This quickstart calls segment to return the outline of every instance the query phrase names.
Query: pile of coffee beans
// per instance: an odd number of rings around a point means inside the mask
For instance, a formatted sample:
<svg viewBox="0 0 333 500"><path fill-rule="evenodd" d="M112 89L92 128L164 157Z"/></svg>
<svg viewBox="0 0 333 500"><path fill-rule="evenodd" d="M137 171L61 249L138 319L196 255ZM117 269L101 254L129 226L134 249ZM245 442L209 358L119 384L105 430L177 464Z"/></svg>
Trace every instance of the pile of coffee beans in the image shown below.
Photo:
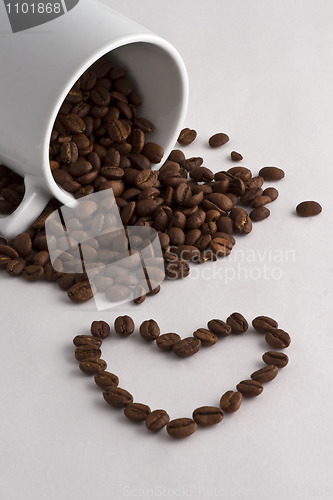
<svg viewBox="0 0 333 500"><path fill-rule="evenodd" d="M79 362L80 370L87 375L93 375L96 385L103 390L103 396L106 402L114 408L123 409L125 417L134 422L145 422L146 428L150 431L157 432L166 426L167 433L173 438L184 438L193 434L198 427L206 427L215 425L222 421L224 414L234 413L240 408L243 398L249 398L259 396L263 391L263 385L275 378L279 370L288 364L288 356L282 352L276 351L265 352L262 357L265 365L251 374L249 379L243 380L236 385L236 391L230 390L224 393L220 399L219 406L201 406L193 411L192 418L186 417L171 420L167 412L162 409L151 410L148 405L134 401L132 394L123 388L118 387L119 379L117 375L106 370L107 364L101 357L102 353L101 348L103 340L109 336L111 331L109 324L104 321L94 321L91 326L91 335L77 335L72 342L76 346L75 357ZM140 334L146 341L155 341L158 347L163 351L172 350L181 357L187 357L198 351L201 346L209 346L216 343L218 336L225 337L231 334L242 334L248 330L248 323L242 314L235 312L230 315L225 322L218 319L210 320L207 325L207 329L200 328L194 332L193 336L182 340L178 334L174 333L160 334L160 329L156 321L151 319L143 322L139 329ZM289 334L278 327L278 323L272 318L265 316L258 316L252 322L252 326L258 332L265 335L265 340L268 345L277 349L286 349L290 344L291 340ZM128 316L121 316L114 319L114 331L122 337L127 337L135 332L135 325L133 319ZM190 338L195 344L189 343Z"/></svg>

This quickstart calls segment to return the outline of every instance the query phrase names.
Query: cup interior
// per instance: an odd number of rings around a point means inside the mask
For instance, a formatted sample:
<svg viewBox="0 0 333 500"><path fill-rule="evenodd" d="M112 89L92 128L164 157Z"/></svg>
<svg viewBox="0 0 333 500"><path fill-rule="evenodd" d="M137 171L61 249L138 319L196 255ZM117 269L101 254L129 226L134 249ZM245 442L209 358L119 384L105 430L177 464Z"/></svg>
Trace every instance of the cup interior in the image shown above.
<svg viewBox="0 0 333 500"><path fill-rule="evenodd" d="M126 69L128 77L133 84L134 88L143 100L138 109L138 115L145 118L153 123L155 130L147 136L147 140L155 142L162 146L165 152L162 162L164 162L175 143L182 125L187 107L188 93L187 75L184 64L177 51L167 42L157 37L151 41L137 41L122 43L113 49L98 54L95 58L91 58L88 64L78 70L75 76L62 91L58 104L50 122L45 150L45 163L48 167L48 148L53 125L58 112L68 92L83 72L101 57L107 56L113 63ZM73 199L72 195L64 190L54 181L49 167L45 175L51 191L62 203L67 203Z"/></svg>

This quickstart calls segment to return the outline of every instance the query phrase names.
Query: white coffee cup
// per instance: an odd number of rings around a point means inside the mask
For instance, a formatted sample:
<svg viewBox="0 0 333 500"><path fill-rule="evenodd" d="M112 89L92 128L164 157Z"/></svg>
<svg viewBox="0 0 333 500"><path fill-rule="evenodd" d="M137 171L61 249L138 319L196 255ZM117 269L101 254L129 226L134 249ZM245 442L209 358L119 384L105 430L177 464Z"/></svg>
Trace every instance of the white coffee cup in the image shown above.
<svg viewBox="0 0 333 500"><path fill-rule="evenodd" d="M52 176L49 165L49 144L52 127L59 109L69 90L84 71L103 55L110 54L111 59L127 69L129 76L143 100L139 114L149 119L155 126L155 131L148 138L158 143L165 149L165 159L175 143L184 119L188 101L188 84L185 66L179 54L171 44L133 21L110 9L107 4L97 0L80 0L79 4L69 12L46 24L18 33L11 33L4 5L0 1L0 70L1 78L0 101L0 162L24 177L25 181L25 193L22 203L12 214L0 218L0 232L8 239L23 231L35 220L50 198L54 197L65 204L73 200L73 196L57 185Z"/></svg>

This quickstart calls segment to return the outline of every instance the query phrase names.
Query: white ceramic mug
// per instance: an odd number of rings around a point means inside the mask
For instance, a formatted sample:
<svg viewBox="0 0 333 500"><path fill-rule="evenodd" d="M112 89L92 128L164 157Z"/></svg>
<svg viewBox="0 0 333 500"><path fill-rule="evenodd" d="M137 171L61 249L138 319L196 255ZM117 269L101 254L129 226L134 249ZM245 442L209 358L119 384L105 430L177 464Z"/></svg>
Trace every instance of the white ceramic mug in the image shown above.
<svg viewBox="0 0 333 500"><path fill-rule="evenodd" d="M0 70L1 78L0 101L0 162L24 177L26 191L22 202L13 214L0 218L0 232L8 239L23 231L35 220L50 198L54 197L65 204L73 200L72 195L66 192L54 181L49 166L49 144L52 128L58 111L69 90L84 71L103 55L111 53L111 59L126 68L143 100L139 113L150 120L156 128L150 139L160 144L165 149L165 159L175 143L184 119L188 101L188 84L185 66L179 54L171 44L131 20L112 10L100 0L80 0L79 4L64 15L46 24L18 33L11 33L4 5L0 1Z"/></svg>

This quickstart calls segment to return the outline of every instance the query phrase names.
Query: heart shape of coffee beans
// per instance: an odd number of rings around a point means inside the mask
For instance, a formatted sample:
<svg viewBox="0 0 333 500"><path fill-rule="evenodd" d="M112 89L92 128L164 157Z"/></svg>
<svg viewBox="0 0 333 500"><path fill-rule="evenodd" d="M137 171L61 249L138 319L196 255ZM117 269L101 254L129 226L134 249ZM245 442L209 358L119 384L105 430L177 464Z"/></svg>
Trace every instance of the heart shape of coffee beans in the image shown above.
<svg viewBox="0 0 333 500"><path fill-rule="evenodd" d="M211 406L204 406L197 408L193 411L192 418L178 418L171 420L167 412L162 409L151 410L148 405L135 402L133 396L125 389L118 387L119 381L118 377L113 373L106 371L107 365L101 357L102 353L101 348L103 340L109 336L111 330L109 324L103 321L94 321L91 326L91 335L77 335L72 342L76 346L75 357L80 363L80 370L87 375L94 375L95 384L102 389L105 401L114 408L123 408L125 417L135 422L145 422L147 429L151 431L160 431L165 425L169 436L176 438L184 438L194 433L198 426L205 427L217 424L222 421L224 413L229 414L238 410L242 402L243 397L251 398L261 394L263 390L263 384L273 380L278 373L279 368L285 367L289 361L287 355L278 351L269 351L264 353L262 358L265 363L264 367L252 373L250 379L239 382L236 386L237 391L230 390L221 396L219 407ZM147 341L155 341L158 348L164 351L171 351L179 357L184 358L191 356L198 352L202 346L207 347L215 344L219 338L227 337L231 334L241 334L248 330L248 321L239 313L235 312L230 315L225 322L219 319L210 320L207 325L208 329L200 328L194 332L192 337L188 337L182 340L178 334L172 333L160 334L160 329L156 321L151 319L143 322L140 326L139 331L142 338ZM268 345L276 349L286 349L290 344L291 340L289 334L283 330L278 328L278 323L273 319L266 316L258 316L252 321L252 325L256 331L265 335L265 339ZM121 336L126 337L132 334L135 329L134 321L128 316L121 316L116 318L114 325L115 332Z"/></svg>

